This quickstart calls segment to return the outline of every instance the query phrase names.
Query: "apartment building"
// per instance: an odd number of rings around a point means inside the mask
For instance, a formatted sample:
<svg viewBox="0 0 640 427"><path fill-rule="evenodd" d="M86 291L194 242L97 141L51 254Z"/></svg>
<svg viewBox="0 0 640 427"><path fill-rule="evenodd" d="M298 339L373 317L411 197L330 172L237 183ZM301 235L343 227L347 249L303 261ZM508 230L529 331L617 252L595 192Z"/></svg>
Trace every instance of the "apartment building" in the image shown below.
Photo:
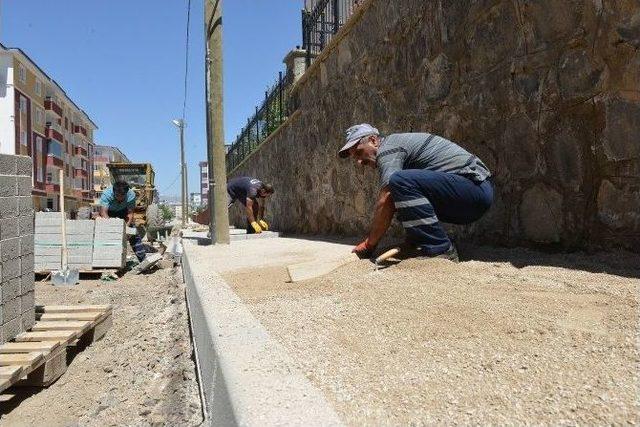
<svg viewBox="0 0 640 427"><path fill-rule="evenodd" d="M9 154L27 155L33 158L33 193L34 209L39 210L49 209L58 210L60 190L59 171L64 171L64 183L65 205L67 210L73 212L93 202L93 164L94 150L93 135L97 127L93 121L67 95L61 87L19 48L8 48L0 44L0 153Z"/></svg>
<svg viewBox="0 0 640 427"><path fill-rule="evenodd" d="M199 176L200 178L200 186L201 202L203 206L206 206L208 202L209 187L208 170L208 162L204 161L205 162L199 162L199 166L200 172Z"/></svg>
<svg viewBox="0 0 640 427"><path fill-rule="evenodd" d="M93 170L94 194L96 201L100 198L103 190L111 185L111 178L110 173L107 167L107 163L131 163L128 157L117 147L102 145L96 145L95 149L93 165Z"/></svg>

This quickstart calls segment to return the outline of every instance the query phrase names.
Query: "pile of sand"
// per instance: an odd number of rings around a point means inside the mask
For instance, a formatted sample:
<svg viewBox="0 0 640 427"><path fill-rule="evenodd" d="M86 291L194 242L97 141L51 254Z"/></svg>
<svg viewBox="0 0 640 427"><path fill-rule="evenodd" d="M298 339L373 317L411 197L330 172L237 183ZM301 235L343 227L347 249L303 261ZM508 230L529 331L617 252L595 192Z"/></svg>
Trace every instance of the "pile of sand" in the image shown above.
<svg viewBox="0 0 640 427"><path fill-rule="evenodd" d="M376 273L368 261L351 264L323 278L296 284L286 283L285 265L225 271L224 276L270 333L285 346L309 379L324 392L348 424L495 423L574 423L595 424L640 422L639 410L638 293L640 286L640 257L628 254L612 254L604 256L572 255L547 255L525 250L470 248L464 252L468 261L457 264L441 260L421 261L409 260Z"/></svg>

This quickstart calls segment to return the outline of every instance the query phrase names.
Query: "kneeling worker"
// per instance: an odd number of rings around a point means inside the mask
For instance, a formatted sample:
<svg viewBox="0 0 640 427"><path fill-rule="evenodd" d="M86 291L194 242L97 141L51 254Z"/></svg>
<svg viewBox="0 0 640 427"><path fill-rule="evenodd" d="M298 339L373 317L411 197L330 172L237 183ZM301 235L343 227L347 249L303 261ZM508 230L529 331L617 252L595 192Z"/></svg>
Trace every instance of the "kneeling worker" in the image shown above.
<svg viewBox="0 0 640 427"><path fill-rule="evenodd" d="M266 198L270 196L274 193L274 189L270 184L266 184L257 179L249 177L240 177L229 180L227 185L228 201L229 208L236 200L241 202L245 207L247 219L247 234L261 233L264 230L268 230L269 226L264 219Z"/></svg>
<svg viewBox="0 0 640 427"><path fill-rule="evenodd" d="M369 236L352 251L363 257L369 257L388 228L396 211L406 233L406 242L400 254L409 257L439 257L457 261L459 255L441 223L468 224L480 219L491 206L494 191L490 172L481 160L447 139L428 133L414 133L392 134L383 138L372 125L360 124L346 130L346 143L339 152L340 158L352 157L358 164L379 169L380 187Z"/></svg>
<svg viewBox="0 0 640 427"><path fill-rule="evenodd" d="M136 200L135 192L131 189L127 183L118 181L114 185L103 192L100 199L100 214L99 218L118 218L123 219L128 227L134 226L133 221L133 217ZM136 234L129 237L129 242L139 261L142 261L145 257L146 253L142 242L142 238Z"/></svg>

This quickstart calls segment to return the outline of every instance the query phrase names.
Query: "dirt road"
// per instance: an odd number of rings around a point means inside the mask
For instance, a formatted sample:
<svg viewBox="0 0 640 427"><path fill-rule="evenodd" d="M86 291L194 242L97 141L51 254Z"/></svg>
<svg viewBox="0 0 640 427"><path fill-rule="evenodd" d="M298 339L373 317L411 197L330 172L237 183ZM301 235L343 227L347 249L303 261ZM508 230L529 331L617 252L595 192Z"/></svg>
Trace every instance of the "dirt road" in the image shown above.
<svg viewBox="0 0 640 427"><path fill-rule="evenodd" d="M8 402L0 402L0 426L28 425L35 426L81 425L87 426L144 425L198 425L201 421L201 412L194 365L191 359L191 348L182 280L180 271L161 270L149 275L127 276L115 282L85 281L73 288L57 288L45 283L36 286L36 304L113 304L114 324L105 337L79 354L70 365L67 371L55 384L32 395L22 394Z"/></svg>
<svg viewBox="0 0 640 427"><path fill-rule="evenodd" d="M460 253L466 261L456 264L442 260L421 261L409 260L376 273L368 261L355 262L323 278L295 284L286 283L285 266L272 263L249 270L229 267L232 261L221 259L224 277L249 306L252 313L291 354L307 377L326 394L341 416L349 425L496 424L616 424L640 422L638 365L638 293L640 289L640 257L626 253L603 255L548 255L521 249L470 248ZM245 259L260 260L260 253L287 254L286 244L272 247L235 246Z"/></svg>

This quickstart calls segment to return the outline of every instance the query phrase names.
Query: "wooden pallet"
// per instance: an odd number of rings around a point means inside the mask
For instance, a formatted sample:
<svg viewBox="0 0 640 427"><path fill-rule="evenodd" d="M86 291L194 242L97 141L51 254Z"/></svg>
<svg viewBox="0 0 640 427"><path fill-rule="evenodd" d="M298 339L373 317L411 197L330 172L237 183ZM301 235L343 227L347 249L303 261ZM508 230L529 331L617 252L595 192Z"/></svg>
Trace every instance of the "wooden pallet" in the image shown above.
<svg viewBox="0 0 640 427"><path fill-rule="evenodd" d="M0 345L0 393L12 386L47 386L54 382L67 370L67 352L70 347L89 345L103 337L112 325L112 305L84 305L82 306L36 306L36 316L37 320L31 331L20 334L13 341Z"/></svg>
<svg viewBox="0 0 640 427"><path fill-rule="evenodd" d="M108 268L106 269L102 269L80 270L79 273L82 276L89 276L91 277L100 276L103 274L117 274L123 271L115 268ZM37 280L42 280L46 278L50 275L52 271L38 271L40 272L35 272L35 276Z"/></svg>

